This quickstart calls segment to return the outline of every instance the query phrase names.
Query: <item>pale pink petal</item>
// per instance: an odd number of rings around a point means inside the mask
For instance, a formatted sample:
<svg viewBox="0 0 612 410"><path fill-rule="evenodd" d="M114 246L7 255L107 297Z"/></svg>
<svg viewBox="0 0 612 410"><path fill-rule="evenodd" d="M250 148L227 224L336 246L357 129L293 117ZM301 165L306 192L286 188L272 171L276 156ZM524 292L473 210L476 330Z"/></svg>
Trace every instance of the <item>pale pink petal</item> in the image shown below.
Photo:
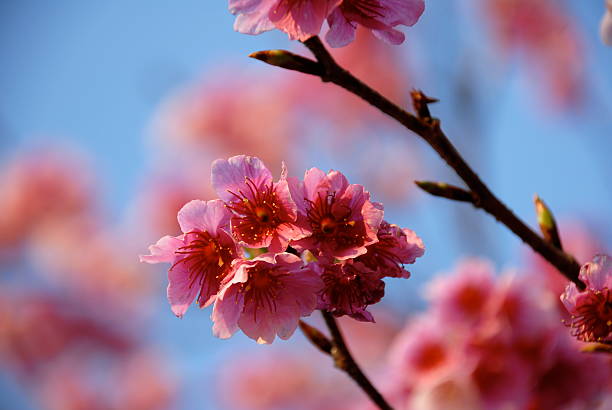
<svg viewBox="0 0 612 410"><path fill-rule="evenodd" d="M175 257L175 251L180 247L184 245L182 237L163 236L156 244L149 246L150 255L140 255L140 261L150 263L159 263L163 262L172 263Z"/></svg>
<svg viewBox="0 0 612 410"><path fill-rule="evenodd" d="M355 40L356 25L353 25L344 15L338 6L330 15L327 20L330 28L325 37L326 41L330 46L335 48L339 47L343 47Z"/></svg>
<svg viewBox="0 0 612 410"><path fill-rule="evenodd" d="M236 193L247 188L245 182L248 177L256 187L261 187L272 183L272 175L270 172L259 158L242 155L229 158L228 160L222 159L215 160L212 165L212 184L217 193L222 200L227 202L235 200L235 196L230 193L230 191Z"/></svg>
<svg viewBox="0 0 612 410"><path fill-rule="evenodd" d="M189 278L189 273L183 264L178 264L168 271L168 275L169 283L167 289L167 296L174 314L178 317L183 317L189 306L193 301L200 290L200 287L193 283Z"/></svg>
<svg viewBox="0 0 612 410"><path fill-rule="evenodd" d="M402 44L405 40L405 34L398 30L392 28L385 30L374 30L372 31L375 36L388 43L394 45L398 45Z"/></svg>
<svg viewBox="0 0 612 410"><path fill-rule="evenodd" d="M217 337L224 339L231 337L238 329L238 322L244 306L244 300L239 293L240 285L229 284L220 291L214 306L212 315L213 325L213 334Z"/></svg>
<svg viewBox="0 0 612 410"><path fill-rule="evenodd" d="M245 34L256 35L276 28L270 20L268 16L273 2L270 0L268 7L263 7L252 12L238 15L234 23L234 30L241 33Z"/></svg>
<svg viewBox="0 0 612 410"><path fill-rule="evenodd" d="M201 200L192 200L184 206L178 213L178 221L182 231L185 233L195 231L208 232L214 236L219 229L228 225L231 214L220 200L203 201Z"/></svg>
<svg viewBox="0 0 612 410"><path fill-rule="evenodd" d="M415 24L423 13L425 8L424 1L422 0L379 0L382 6L384 6L388 11L382 19L385 23L393 26L401 24L402 25L411 26Z"/></svg>
<svg viewBox="0 0 612 410"><path fill-rule="evenodd" d="M249 13L254 11L261 7L267 3L273 3L277 0L229 0L229 6L228 6L230 13L234 14L239 13Z"/></svg>

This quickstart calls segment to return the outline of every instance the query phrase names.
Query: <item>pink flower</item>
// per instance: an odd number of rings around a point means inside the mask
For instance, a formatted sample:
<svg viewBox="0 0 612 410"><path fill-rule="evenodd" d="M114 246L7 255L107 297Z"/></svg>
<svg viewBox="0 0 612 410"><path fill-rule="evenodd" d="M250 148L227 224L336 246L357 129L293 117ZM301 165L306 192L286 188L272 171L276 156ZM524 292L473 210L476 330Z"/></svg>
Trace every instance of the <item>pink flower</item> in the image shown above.
<svg viewBox="0 0 612 410"><path fill-rule="evenodd" d="M322 286L320 277L308 266L304 266L300 258L288 253L271 254L267 253L250 260L238 260L234 265L234 274L231 280L224 285L217 298L212 315L214 324L212 333L221 338L229 338L240 328L249 337L260 343L272 343L276 335L283 339L288 339L296 329L300 317L311 315L317 304L317 295Z"/></svg>
<svg viewBox="0 0 612 410"><path fill-rule="evenodd" d="M151 263L168 262L172 264L168 272L169 282L167 293L172 310L177 317L182 317L195 297L201 307L206 307L214 301L222 283L231 271L230 267L232 260L236 258L238 254L234 240L224 229L228 225L230 214L221 200L204 201L194 200L185 205L178 213L178 220L183 234L176 237L166 236L160 239L156 244L149 247L151 254L139 257L141 261Z"/></svg>
<svg viewBox="0 0 612 410"><path fill-rule="evenodd" d="M343 260L354 258L367 252L366 247L378 241L376 233L382 221L383 215L382 205L370 203L370 195L361 185L349 184L345 176L338 171L331 171L327 174L315 167L305 172L304 182L300 182L293 178L289 179L291 194L296 202L298 211L298 223L301 227L310 232L311 235L292 244L299 249L308 249L318 256Z"/></svg>
<svg viewBox="0 0 612 410"><path fill-rule="evenodd" d="M401 264L411 264L415 262L416 258L422 256L425 248L421 239L411 229L403 229L396 225L383 221L382 222L377 233L378 242L367 247L367 253L358 257L358 260L371 269L376 271L382 276L409 278L410 273L401 266Z"/></svg>
<svg viewBox="0 0 612 410"><path fill-rule="evenodd" d="M366 311L367 306L374 304L380 301L384 295L385 283L381 280L380 275L360 262L355 262L351 260L322 267L321 277L324 287L320 297L320 308L327 310L337 316L349 315L355 319L362 321L374 322L372 315Z"/></svg>
<svg viewBox="0 0 612 410"><path fill-rule="evenodd" d="M303 238L307 234L295 225L297 207L291 197L286 178L286 170L284 165L280 180L274 183L270 172L259 158L242 155L232 157L228 160L218 159L212 164L212 183L219 196L232 211L231 226L233 234L248 247L258 248L269 247L270 252L281 252L286 250L289 240Z"/></svg>
<svg viewBox="0 0 612 410"><path fill-rule="evenodd" d="M347 45L355 39L355 32L358 24L372 30L376 36L391 44L401 44L405 38L404 34L393 28L398 25L412 26L417 22L424 10L424 0L345 0L327 17L330 29L326 36L326 40L331 47L341 47Z"/></svg>
<svg viewBox="0 0 612 410"><path fill-rule="evenodd" d="M439 276L427 286L427 299L431 301L434 308L445 320L455 321L459 324L465 324L469 326L484 316L486 307L490 300L493 292L494 267L486 261L477 259L463 260L455 269L455 273L450 276Z"/></svg>
<svg viewBox="0 0 612 410"><path fill-rule="evenodd" d="M332 10L339 4L342 0L229 0L229 9L232 14L238 14L234 26L235 30L248 34L256 34L276 28L286 32L292 40L304 40L319 33L323 22Z"/></svg>
<svg viewBox="0 0 612 410"><path fill-rule="evenodd" d="M572 329L572 333L579 341L590 342L612 341L612 261L608 255L596 255L592 261L583 265L580 272L579 277L587 286L586 290L580 292L574 283L570 283L561 296L561 300L570 314L569 325Z"/></svg>

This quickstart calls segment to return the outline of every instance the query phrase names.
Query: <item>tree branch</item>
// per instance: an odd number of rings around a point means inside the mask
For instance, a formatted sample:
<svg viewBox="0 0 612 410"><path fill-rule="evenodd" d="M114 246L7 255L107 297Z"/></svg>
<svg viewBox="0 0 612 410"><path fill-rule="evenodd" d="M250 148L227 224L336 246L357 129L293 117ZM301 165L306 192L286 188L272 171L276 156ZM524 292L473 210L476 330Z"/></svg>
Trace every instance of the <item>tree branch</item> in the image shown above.
<svg viewBox="0 0 612 410"><path fill-rule="evenodd" d="M318 60L311 62L320 64L321 71L310 69L308 74L317 75L324 81L333 83L356 95L397 121L409 130L420 136L455 172L465 183L474 197L474 205L490 214L507 227L524 242L555 267L567 278L576 284L581 291L586 287L578 276L581 267L574 258L545 240L522 221L502 202L495 196L463 158L441 129L439 120L430 116L426 105L433 100L418 91L411 94L419 116L415 116L401 108L361 81L337 64L318 37L314 36L302 42Z"/></svg>
<svg viewBox="0 0 612 410"><path fill-rule="evenodd" d="M352 356L345 342L336 320L332 314L324 310L321 310L324 319L331 335L332 348L330 353L334 360L335 366L349 375L381 410L394 410L386 401L379 391L374 387L370 381L362 371Z"/></svg>

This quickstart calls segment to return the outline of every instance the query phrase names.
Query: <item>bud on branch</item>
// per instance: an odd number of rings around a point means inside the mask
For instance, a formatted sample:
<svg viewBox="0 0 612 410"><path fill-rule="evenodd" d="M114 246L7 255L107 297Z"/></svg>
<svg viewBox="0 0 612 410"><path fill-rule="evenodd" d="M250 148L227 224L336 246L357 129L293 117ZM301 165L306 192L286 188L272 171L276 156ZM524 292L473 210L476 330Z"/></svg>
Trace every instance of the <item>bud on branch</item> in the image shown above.
<svg viewBox="0 0 612 410"><path fill-rule="evenodd" d="M552 213L545 203L535 194L534 201L539 227L545 239L557 248L563 250L562 245L558 231L556 222Z"/></svg>
<svg viewBox="0 0 612 410"><path fill-rule="evenodd" d="M443 182L421 181L415 181L416 185L423 190L432 195L458 201L465 202L476 203L476 198L472 193L463 189Z"/></svg>
<svg viewBox="0 0 612 410"><path fill-rule="evenodd" d="M318 348L323 352L331 355L333 344L322 332L315 328L300 320L299 322L299 326L302 332L310 342Z"/></svg>
<svg viewBox="0 0 612 410"><path fill-rule="evenodd" d="M267 50L265 51L260 51L250 54L249 57L256 59L271 65L316 76L322 76L324 71L320 63L285 50Z"/></svg>

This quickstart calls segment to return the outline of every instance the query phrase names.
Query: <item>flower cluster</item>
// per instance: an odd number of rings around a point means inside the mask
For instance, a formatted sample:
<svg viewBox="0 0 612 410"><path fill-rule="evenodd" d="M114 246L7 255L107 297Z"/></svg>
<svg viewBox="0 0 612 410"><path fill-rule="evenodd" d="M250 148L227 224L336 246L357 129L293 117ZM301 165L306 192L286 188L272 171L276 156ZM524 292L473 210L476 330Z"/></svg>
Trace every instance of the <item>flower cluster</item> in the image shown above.
<svg viewBox="0 0 612 410"><path fill-rule="evenodd" d="M579 340L585 342L601 342L608 343L612 342L612 259L607 255L602 254L594 257L593 261L587 263L582 266L579 277L586 285L586 289L580 292L575 284L571 282L561 296L561 300L570 314L568 324L572 330L572 334Z"/></svg>
<svg viewBox="0 0 612 410"><path fill-rule="evenodd" d="M378 37L392 44L401 44L405 38L404 34L394 28L399 25L412 26L417 22L424 10L424 0L229 0L230 13L238 15L234 26L237 31L248 34L256 34L276 28L286 32L290 39L302 41L319 34L324 21L327 20L329 27L326 37L328 44L333 47L342 47L355 40L355 32L358 24L370 30Z"/></svg>
<svg viewBox="0 0 612 410"><path fill-rule="evenodd" d="M427 296L431 303L430 309L413 319L396 339L389 356L390 370L385 379L387 396L396 409L490 409L513 408L527 409L610 408L600 404L608 391L611 375L609 358L603 355L586 355L580 352L575 342L563 327L559 326L560 316L552 298L547 297L549 291L529 277L508 273L496 278L493 266L484 261L472 259L461 262L452 275L439 277L429 285Z"/></svg>
<svg viewBox="0 0 612 410"><path fill-rule="evenodd" d="M401 265L415 262L424 252L423 243L415 233L384 221L382 204L370 201L370 195L361 185L349 184L345 176L336 171L324 172L314 167L306 172L303 180L288 177L284 163L280 179L275 182L271 173L258 158L241 155L215 161L212 166L212 183L220 199L208 201L195 200L186 204L178 213L178 221L183 234L176 237L166 236L150 247L150 255L141 256L142 261L151 263L170 262L168 296L173 312L181 318L194 298L201 308L213 304L213 333L220 338L228 338L240 328L245 334L261 343L271 343L277 335L284 339L289 338L296 328L300 317L308 316L316 309L324 309L338 316L348 315L360 321L374 321L367 307L380 301L384 294L384 277L408 277L409 273ZM248 259L247 254L258 255Z"/></svg>

